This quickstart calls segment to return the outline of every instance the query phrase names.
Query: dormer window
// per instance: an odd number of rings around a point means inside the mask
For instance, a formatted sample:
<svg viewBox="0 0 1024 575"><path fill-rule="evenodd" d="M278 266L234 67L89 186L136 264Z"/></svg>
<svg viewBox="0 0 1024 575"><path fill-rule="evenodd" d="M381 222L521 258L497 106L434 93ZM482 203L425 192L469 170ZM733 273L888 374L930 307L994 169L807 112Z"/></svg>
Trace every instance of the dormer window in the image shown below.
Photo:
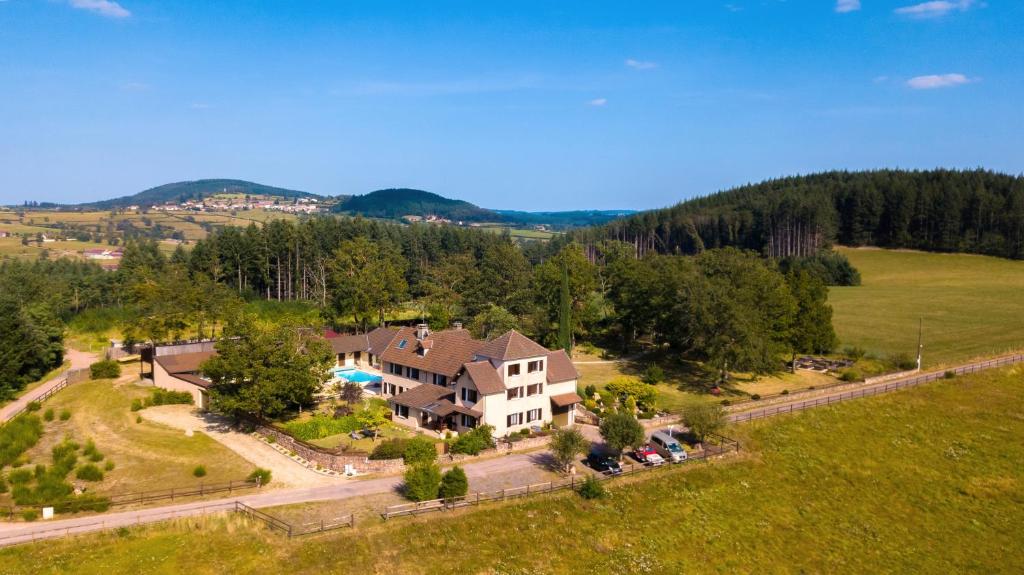
<svg viewBox="0 0 1024 575"><path fill-rule="evenodd" d="M521 366L517 363L508 365L507 370L507 375L511 377L512 376L516 376L520 375L520 370Z"/></svg>

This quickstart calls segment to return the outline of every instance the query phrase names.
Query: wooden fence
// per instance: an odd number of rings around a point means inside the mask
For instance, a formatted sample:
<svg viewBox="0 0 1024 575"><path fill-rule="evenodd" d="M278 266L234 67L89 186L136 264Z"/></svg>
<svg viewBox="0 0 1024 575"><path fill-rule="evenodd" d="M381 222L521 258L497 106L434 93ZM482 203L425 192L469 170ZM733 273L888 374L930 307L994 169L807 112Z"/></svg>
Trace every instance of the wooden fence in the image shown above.
<svg viewBox="0 0 1024 575"><path fill-rule="evenodd" d="M551 493L564 490L575 490L578 484L582 484L586 478L573 475L564 480L526 485L489 492L474 492L465 496L393 505L385 508L381 515L384 520L404 516L414 516L433 512L450 510L479 505L483 503L516 499ZM675 465L682 465L688 462L702 461L712 457L740 451L740 443L730 438L715 434L709 434L709 438L717 443L706 442L704 450L689 455L687 459ZM655 467L638 463L629 463L622 466L622 474L608 475L598 473L592 475L597 479L603 481L654 469ZM665 466L674 465L666 462Z"/></svg>
<svg viewBox="0 0 1024 575"><path fill-rule="evenodd" d="M946 378L950 375L963 375L1015 364L1024 361L1024 354L1017 354L991 360L975 363L945 371L937 371L885 384L823 397L729 415L729 422L743 422L770 417L781 414L791 413L811 408L859 398L872 396L918 385Z"/></svg>
<svg viewBox="0 0 1024 575"><path fill-rule="evenodd" d="M234 511L245 515L266 525L271 529L286 534L289 538L325 532L343 528L349 528L354 527L354 515L351 514L329 520L323 520L294 525L280 518L271 515L240 502L236 500Z"/></svg>

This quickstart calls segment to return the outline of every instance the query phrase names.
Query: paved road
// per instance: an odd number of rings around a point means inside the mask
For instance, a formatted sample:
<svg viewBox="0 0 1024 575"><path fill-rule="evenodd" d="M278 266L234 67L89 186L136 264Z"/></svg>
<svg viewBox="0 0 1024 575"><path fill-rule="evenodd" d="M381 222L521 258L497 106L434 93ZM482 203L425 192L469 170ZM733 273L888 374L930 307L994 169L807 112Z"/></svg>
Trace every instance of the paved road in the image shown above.
<svg viewBox="0 0 1024 575"><path fill-rule="evenodd" d="M138 510L109 513L43 522L29 523L0 523L0 547L24 542L61 537L68 535L162 521L174 518L216 513L232 509L236 500L252 507L261 508L307 502L335 500L393 492L402 482L402 477L382 477L374 479L358 480L348 479L339 484L315 487L268 490L247 495L207 501L177 504ZM463 465L471 482L496 472L509 473L519 471L526 474L536 470L539 456L534 453L521 453L483 460Z"/></svg>
<svg viewBox="0 0 1024 575"><path fill-rule="evenodd" d="M350 480L338 485L304 488L283 489L213 501L189 503L139 510L29 524L0 523L0 546L138 524L151 523L178 517L194 516L232 509L236 500L252 507L269 507L304 502L333 500L388 492L396 488L403 481L398 476L364 480ZM781 414L895 390L942 378L945 370L916 375L851 391L826 394L816 398L776 405L770 407L730 415L730 421L739 422ZM527 473L535 469L542 458L535 453L522 453L470 463L464 465L470 479L482 477L499 470L505 473L519 471ZM1024 362L1023 354L968 364L954 369L959 375ZM586 428L589 436L596 430Z"/></svg>
<svg viewBox="0 0 1024 575"><path fill-rule="evenodd" d="M6 422L32 402L59 384L64 378L63 374L46 382L10 403L0 408L0 423ZM66 349L65 356L70 362L69 370L85 368L100 359L98 355L73 349Z"/></svg>

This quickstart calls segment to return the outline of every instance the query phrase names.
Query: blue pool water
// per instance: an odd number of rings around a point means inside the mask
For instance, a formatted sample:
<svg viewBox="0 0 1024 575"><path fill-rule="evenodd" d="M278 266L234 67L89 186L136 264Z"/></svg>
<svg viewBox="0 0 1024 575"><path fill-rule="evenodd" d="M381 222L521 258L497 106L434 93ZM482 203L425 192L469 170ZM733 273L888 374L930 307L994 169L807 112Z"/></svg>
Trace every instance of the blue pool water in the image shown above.
<svg viewBox="0 0 1024 575"><path fill-rule="evenodd" d="M336 368L333 370L335 377L362 384L377 383L382 382L382 377L360 370L352 368Z"/></svg>

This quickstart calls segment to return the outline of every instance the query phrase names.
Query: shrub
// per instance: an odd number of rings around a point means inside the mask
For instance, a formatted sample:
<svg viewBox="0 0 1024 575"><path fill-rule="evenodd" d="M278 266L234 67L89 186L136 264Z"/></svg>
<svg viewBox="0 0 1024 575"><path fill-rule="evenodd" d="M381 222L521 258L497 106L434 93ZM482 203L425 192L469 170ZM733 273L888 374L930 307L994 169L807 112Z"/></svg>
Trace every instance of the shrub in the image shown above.
<svg viewBox="0 0 1024 575"><path fill-rule="evenodd" d="M207 475L207 471L204 465L198 465L193 469L193 473L194 477L201 478Z"/></svg>
<svg viewBox="0 0 1024 575"><path fill-rule="evenodd" d="M912 358L909 354L903 352L892 354L889 358L889 363L896 368L903 371L911 370L917 367L916 359Z"/></svg>
<svg viewBox="0 0 1024 575"><path fill-rule="evenodd" d="M42 406L40 402L36 401L30 401L26 406L26 411L30 413L35 412L40 410Z"/></svg>
<svg viewBox="0 0 1024 575"><path fill-rule="evenodd" d="M183 391L174 391L157 388L153 390L151 397L146 399L145 404L146 407L152 406L169 405L188 405L193 404L193 397L190 393Z"/></svg>
<svg viewBox="0 0 1024 575"><path fill-rule="evenodd" d="M90 463L78 467L75 475L77 479L95 482L102 481L104 477L102 470L94 464Z"/></svg>
<svg viewBox="0 0 1024 575"><path fill-rule="evenodd" d="M142 423L143 419L140 414L139 416L136 416L136 423L138 424Z"/></svg>
<svg viewBox="0 0 1024 575"><path fill-rule="evenodd" d="M396 438L394 439L389 439L377 444L369 456L369 459L376 460L382 460L403 458L408 440Z"/></svg>
<svg viewBox="0 0 1024 575"><path fill-rule="evenodd" d="M865 357L867 353L865 349L861 347L857 346L849 346L843 349L844 355L851 359L855 361L859 360Z"/></svg>
<svg viewBox="0 0 1024 575"><path fill-rule="evenodd" d="M861 376L859 372L855 370L851 369L847 369L842 372L840 376L840 380L846 382L855 382L860 380Z"/></svg>
<svg viewBox="0 0 1024 575"><path fill-rule="evenodd" d="M414 501L425 501L438 498L441 477L440 471L437 465L433 463L416 465L408 468L404 475L404 493L407 498Z"/></svg>
<svg viewBox="0 0 1024 575"><path fill-rule="evenodd" d="M948 371L944 372L944 378L947 379L953 379L957 376L955 372L950 370L951 371Z"/></svg>
<svg viewBox="0 0 1024 575"><path fill-rule="evenodd" d="M597 391L595 385L587 385L584 389L584 395L583 393L585 399L592 399L594 395Z"/></svg>
<svg viewBox="0 0 1024 575"><path fill-rule="evenodd" d="M136 398L131 401L130 410L134 412L140 411L144 406L142 400L138 398Z"/></svg>
<svg viewBox="0 0 1024 575"><path fill-rule="evenodd" d="M638 416L639 419L652 419L656 416L656 412L652 410L646 410L641 412Z"/></svg>
<svg viewBox="0 0 1024 575"><path fill-rule="evenodd" d="M89 438L83 448L83 453L89 460L93 462L97 462L102 461L104 457L102 453L98 450L93 440Z"/></svg>
<svg viewBox="0 0 1024 575"><path fill-rule="evenodd" d="M402 453L402 456L406 465L412 465L433 462L437 456L437 450L432 442L425 438L418 437L409 440L405 443L405 447Z"/></svg>
<svg viewBox="0 0 1024 575"><path fill-rule="evenodd" d="M13 485L25 485L32 481L33 477L32 471L26 468L19 468L9 472L8 481Z"/></svg>
<svg viewBox="0 0 1024 575"><path fill-rule="evenodd" d="M655 364L651 364L644 372L641 379L645 384L654 385L665 380L665 374L663 369L659 366Z"/></svg>
<svg viewBox="0 0 1024 575"><path fill-rule="evenodd" d="M270 483L272 477L272 473L270 470L262 468L257 468L251 472L247 479L250 481L259 483L259 485L264 486Z"/></svg>
<svg viewBox="0 0 1024 575"><path fill-rule="evenodd" d="M0 468L14 464L27 450L36 445L43 433L43 425L41 420L37 415L29 414L13 419L0 428Z"/></svg>
<svg viewBox="0 0 1024 575"><path fill-rule="evenodd" d="M447 499L465 496L468 492L468 479L464 470L460 466L455 466L443 474L440 484L439 497Z"/></svg>
<svg viewBox="0 0 1024 575"><path fill-rule="evenodd" d="M33 509L30 509L22 511L22 517L25 521L30 522L35 521L38 517L38 512Z"/></svg>
<svg viewBox="0 0 1024 575"><path fill-rule="evenodd" d="M789 395L789 393L790 393L788 389L784 389L783 391L782 389L781 395Z"/></svg>
<svg viewBox="0 0 1024 575"><path fill-rule="evenodd" d="M107 472L112 471L115 467L115 465L113 461L108 459L105 463L104 466L104 470Z"/></svg>
<svg viewBox="0 0 1024 575"><path fill-rule="evenodd" d="M66 421L69 420L71 416L71 412L67 409L62 409L59 415L59 419L62 421Z"/></svg>
<svg viewBox="0 0 1024 575"><path fill-rule="evenodd" d="M1 473L0 475L0 494L4 494L8 492L9 488L7 482L5 478Z"/></svg>
<svg viewBox="0 0 1024 575"><path fill-rule="evenodd" d="M728 399L724 399L719 403L723 406L730 406L732 402Z"/></svg>
<svg viewBox="0 0 1024 575"><path fill-rule="evenodd" d="M605 496L606 492L602 483L592 475L588 475L578 489L579 495L585 499L597 499Z"/></svg>
<svg viewBox="0 0 1024 575"><path fill-rule="evenodd" d="M460 435L451 445L450 452L462 454L476 455L494 445L493 434L494 426L486 425L482 425L467 432Z"/></svg>
<svg viewBox="0 0 1024 575"><path fill-rule="evenodd" d="M44 413L43 418L45 421L50 422L54 420L55 416L54 410L52 408L48 408Z"/></svg>
<svg viewBox="0 0 1024 575"><path fill-rule="evenodd" d="M755 393L751 395L751 399L755 401L757 401L761 399L761 397L760 395Z"/></svg>
<svg viewBox="0 0 1024 575"><path fill-rule="evenodd" d="M310 419L300 422L291 422L284 425L285 431L296 438L307 441L319 439L334 435L350 433L361 429L356 415L350 415L338 418L333 418L326 415L318 414Z"/></svg>
<svg viewBox="0 0 1024 575"><path fill-rule="evenodd" d="M113 379L119 377L121 374L121 366L117 361L111 360L104 360L90 364L90 374L92 379Z"/></svg>

